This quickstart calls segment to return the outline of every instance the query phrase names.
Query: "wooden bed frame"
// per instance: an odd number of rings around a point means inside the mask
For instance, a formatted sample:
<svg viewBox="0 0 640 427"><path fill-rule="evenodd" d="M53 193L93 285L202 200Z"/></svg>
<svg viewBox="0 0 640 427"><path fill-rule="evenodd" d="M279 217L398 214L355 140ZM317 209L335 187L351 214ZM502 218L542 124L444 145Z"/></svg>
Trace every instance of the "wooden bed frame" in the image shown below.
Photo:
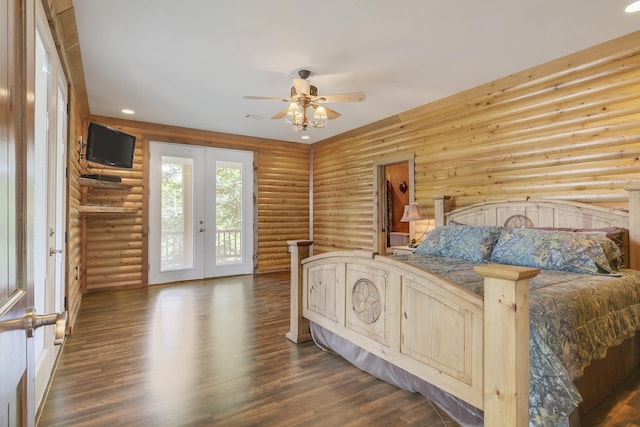
<svg viewBox="0 0 640 427"><path fill-rule="evenodd" d="M476 272L485 278L484 299L461 287L409 264L363 250L330 252L309 257L310 241L288 241L291 258L291 305L290 330L286 337L296 343L311 340L308 321L312 321L420 378L483 410L485 426L528 426L529 382L529 326L528 281L539 273L539 269L515 266L485 265L476 267ZM448 198L435 199L436 224L445 224L451 221L472 225L502 225L516 214L531 219L537 227L595 228L617 226L629 229L629 251L627 259L631 268L640 269L640 187L629 188L629 212L572 202L543 200L530 200L484 203L447 212ZM438 337L427 341L422 337Z"/></svg>

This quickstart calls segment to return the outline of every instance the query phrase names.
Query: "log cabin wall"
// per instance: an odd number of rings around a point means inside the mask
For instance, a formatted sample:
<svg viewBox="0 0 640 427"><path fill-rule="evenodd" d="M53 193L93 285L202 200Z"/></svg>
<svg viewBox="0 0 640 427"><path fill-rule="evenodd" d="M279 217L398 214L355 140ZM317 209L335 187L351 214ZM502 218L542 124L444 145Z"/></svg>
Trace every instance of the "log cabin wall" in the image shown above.
<svg viewBox="0 0 640 427"><path fill-rule="evenodd" d="M574 200L606 206L625 207L627 203L626 185L640 179L640 31L612 41L483 85L326 140L313 144L313 207L314 251L318 253L336 249L373 249L373 211L377 198L373 182L373 164L386 158L415 152L415 198L424 213L433 218L433 196L450 195L455 208L486 200L524 197Z"/></svg>
<svg viewBox="0 0 640 427"><path fill-rule="evenodd" d="M256 204L254 249L257 253L254 264L256 273L289 269L290 263L286 240L309 239L309 158L311 149L309 145L231 135L103 117L92 116L84 125L85 135L88 121L95 121L136 136L136 149L133 170L114 170L114 174L121 176L122 182L133 186L129 191L94 188L87 190L85 203L129 207L136 211L132 214L113 214L109 213L83 214L84 256L83 286L86 291L143 286L147 284L147 183L146 155L150 141L159 141L254 151L254 159Z"/></svg>
<svg viewBox="0 0 640 427"><path fill-rule="evenodd" d="M82 255L83 249L81 222L81 216L78 210L81 199L81 189L76 179L69 179L67 185L67 234L66 257L66 290L67 308L70 326L75 323L82 299L81 280ZM78 141L82 135L82 127L83 123L78 112L76 99L72 91L69 98L70 107L69 122L69 147L67 154L68 176L75 177L79 175L79 165L80 155L79 151L73 142Z"/></svg>
<svg viewBox="0 0 640 427"><path fill-rule="evenodd" d="M69 142L68 159L69 172L68 191L67 296L70 319L73 325L84 292L101 289L145 286L147 282L146 233L146 190L145 151L149 140L155 140L217 147L252 150L255 154L254 166L256 170L255 247L257 254L254 261L255 272L262 272L288 269L290 264L286 240L297 239L308 239L310 226L309 196L310 146L292 143L221 134L160 125L90 116L73 5L72 0L42 0L70 88ZM87 125L91 119L135 135L138 140L133 171L117 171L132 187L130 191L110 190L80 186L77 179L82 174L78 149L80 137L86 138ZM91 214L79 213L84 198L84 203L101 203L135 208L136 214Z"/></svg>

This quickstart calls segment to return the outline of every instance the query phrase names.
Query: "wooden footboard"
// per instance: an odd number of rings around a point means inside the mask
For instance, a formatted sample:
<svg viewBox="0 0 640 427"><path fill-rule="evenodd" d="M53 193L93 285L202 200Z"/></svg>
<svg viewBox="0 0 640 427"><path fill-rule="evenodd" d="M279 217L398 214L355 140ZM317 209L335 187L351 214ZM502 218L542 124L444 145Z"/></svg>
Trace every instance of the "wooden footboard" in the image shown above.
<svg viewBox="0 0 640 427"><path fill-rule="evenodd" d="M291 327L287 337L296 343L309 338L307 319L312 321L422 379L485 411L485 425L528 426L529 319L528 300L528 280L538 274L538 269L521 267L489 265L478 267L475 272L485 277L485 299L453 283L406 263L365 251L334 252L306 258L311 241L290 241L289 246L292 256Z"/></svg>

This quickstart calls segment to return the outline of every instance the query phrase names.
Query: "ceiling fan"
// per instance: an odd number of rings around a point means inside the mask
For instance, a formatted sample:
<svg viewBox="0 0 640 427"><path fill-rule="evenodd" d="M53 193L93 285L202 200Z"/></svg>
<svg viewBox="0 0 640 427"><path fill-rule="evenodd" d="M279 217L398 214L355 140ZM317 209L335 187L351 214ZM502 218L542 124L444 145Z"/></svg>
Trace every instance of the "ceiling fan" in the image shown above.
<svg viewBox="0 0 640 427"><path fill-rule="evenodd" d="M303 69L298 71L299 78L292 78L293 86L291 87L290 98L250 96L244 96L243 99L264 100L281 100L290 104L287 108L274 115L271 119L279 119L284 118L287 123L291 124L294 129L299 132L305 131L311 127L324 127L328 120L332 120L338 118L341 114L323 105L324 103L337 102L355 102L364 101L366 97L364 93L360 92L328 95L319 96L317 87L310 84L308 79L311 74L311 71ZM309 118L307 111L310 107L313 111L313 119Z"/></svg>

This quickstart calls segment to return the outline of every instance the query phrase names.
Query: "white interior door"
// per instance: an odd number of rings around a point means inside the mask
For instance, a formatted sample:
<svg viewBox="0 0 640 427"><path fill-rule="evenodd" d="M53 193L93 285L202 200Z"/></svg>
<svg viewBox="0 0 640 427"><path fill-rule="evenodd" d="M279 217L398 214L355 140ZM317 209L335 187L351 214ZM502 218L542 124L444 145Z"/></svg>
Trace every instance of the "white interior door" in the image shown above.
<svg viewBox="0 0 640 427"><path fill-rule="evenodd" d="M247 274L253 271L253 152L156 142L151 142L149 159L150 183L149 202L150 206L149 225L149 283L154 284L238 274Z"/></svg>
<svg viewBox="0 0 640 427"><path fill-rule="evenodd" d="M65 156L67 121L67 84L60 65L42 6L38 4L37 12L35 88L36 86L35 103L34 157L35 169L41 173L34 174L34 227L33 246L34 268L34 308L37 313L48 313L64 311L65 283L64 279L65 269L65 214L66 210L65 171L66 165ZM54 344L55 338L55 328L40 328L35 333L35 402L38 407L44 396L60 347Z"/></svg>
<svg viewBox="0 0 640 427"><path fill-rule="evenodd" d="M34 88L28 81L25 88L21 83L23 77L27 76L27 66L34 62L24 61L20 52L24 49L27 58L33 54L33 48L21 42L19 35L33 32L33 10L24 2L17 0L0 0L0 110L0 426L32 426L34 410L33 388L30 382L33 378L33 340L27 339L24 326L24 316L33 302L33 287L29 272L33 259L27 255L26 247L32 231L28 224L31 214L30 203L25 203L24 195L30 181L30 170L26 164L27 158L23 156L30 138L25 132L32 127L30 106L25 105L26 114L21 117L20 112L24 103L28 104L27 95Z"/></svg>

